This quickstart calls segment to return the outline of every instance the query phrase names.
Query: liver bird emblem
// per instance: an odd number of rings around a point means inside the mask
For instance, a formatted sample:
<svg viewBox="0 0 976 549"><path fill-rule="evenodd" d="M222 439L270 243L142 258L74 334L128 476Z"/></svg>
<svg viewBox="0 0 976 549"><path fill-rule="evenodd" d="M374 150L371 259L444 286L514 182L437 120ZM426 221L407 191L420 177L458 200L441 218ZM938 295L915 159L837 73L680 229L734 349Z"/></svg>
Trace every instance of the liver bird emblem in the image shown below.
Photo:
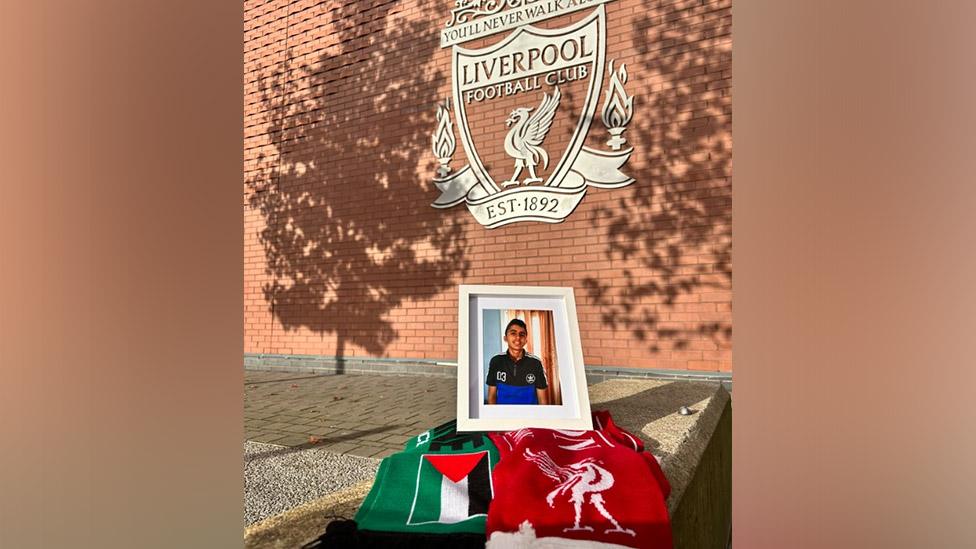
<svg viewBox="0 0 976 549"><path fill-rule="evenodd" d="M518 178L523 168L527 168L530 176L522 182L527 185L536 182L540 182L544 180L536 175L535 166L541 162L544 169L548 167L549 158L547 153L541 146L550 129L561 95L557 85L551 96L547 92L533 114L533 108L520 107L514 110L506 121L506 126L511 128L504 141L505 152L515 159L515 171L511 179L501 182L504 187L520 184Z"/></svg>
<svg viewBox="0 0 976 549"><path fill-rule="evenodd" d="M574 507L575 515L574 527L563 528L563 532L578 531L593 531L593 527L580 525L583 504L588 500L601 515L613 524L613 528L604 530L604 533L620 533L637 536L633 530L622 527L605 507L602 492L614 486L614 477L608 470L601 466L599 461L590 457L566 466L557 465L544 450L534 454L530 449L525 449L524 454L527 459L536 465L543 474L557 482L556 488L548 494L546 500L551 508L555 508L555 497L566 495Z"/></svg>

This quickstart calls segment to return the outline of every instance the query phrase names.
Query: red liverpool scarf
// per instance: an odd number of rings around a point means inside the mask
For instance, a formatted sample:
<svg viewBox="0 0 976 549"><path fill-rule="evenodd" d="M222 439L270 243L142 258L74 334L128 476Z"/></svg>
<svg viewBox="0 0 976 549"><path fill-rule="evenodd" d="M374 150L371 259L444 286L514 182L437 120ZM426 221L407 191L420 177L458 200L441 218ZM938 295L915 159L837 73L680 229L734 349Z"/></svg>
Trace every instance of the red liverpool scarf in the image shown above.
<svg viewBox="0 0 976 549"><path fill-rule="evenodd" d="M672 535L665 502L671 488L654 457L645 451L640 439L614 424L608 412L593 412L595 431L571 431L534 428L490 435L502 456L492 473L494 497L489 507L486 534L490 536L493 532L516 532L524 521L529 521L539 538L552 537L599 541L640 548L672 549Z"/></svg>

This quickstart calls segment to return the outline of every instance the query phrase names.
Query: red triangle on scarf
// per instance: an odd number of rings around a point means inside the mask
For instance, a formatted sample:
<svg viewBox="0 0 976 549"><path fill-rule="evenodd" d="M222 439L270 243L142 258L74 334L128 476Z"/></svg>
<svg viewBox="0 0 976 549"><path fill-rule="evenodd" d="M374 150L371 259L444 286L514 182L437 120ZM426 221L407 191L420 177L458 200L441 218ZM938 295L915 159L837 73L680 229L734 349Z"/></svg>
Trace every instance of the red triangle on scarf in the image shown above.
<svg viewBox="0 0 976 549"><path fill-rule="evenodd" d="M455 483L467 476L487 453L484 451L478 453L468 454L428 454L424 456L439 472Z"/></svg>

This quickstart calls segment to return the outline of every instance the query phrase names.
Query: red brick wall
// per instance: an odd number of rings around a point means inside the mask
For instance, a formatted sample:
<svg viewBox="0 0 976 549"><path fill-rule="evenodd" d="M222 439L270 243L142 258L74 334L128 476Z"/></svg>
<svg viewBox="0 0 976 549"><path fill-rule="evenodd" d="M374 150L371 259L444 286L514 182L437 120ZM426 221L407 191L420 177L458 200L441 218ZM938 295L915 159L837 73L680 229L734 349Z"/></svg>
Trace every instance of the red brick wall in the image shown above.
<svg viewBox="0 0 976 549"><path fill-rule="evenodd" d="M607 57L627 64L627 92L636 96L634 118L624 136L636 151L624 170L637 179L631 186L615 190L589 189L581 205L563 224L519 223L489 230L478 224L463 205L442 211L429 206L440 194L430 181L437 163L430 151L430 136L436 126L435 105L451 95L450 48L439 48L439 34L455 2L422 0L335 2L245 1L244 269L245 283L245 352L387 357L453 360L456 356L458 283L574 286L586 365L731 371L731 1L650 2L619 0L607 4L608 36ZM607 136L595 122L589 143L597 145ZM467 163L460 142L451 165L456 169Z"/></svg>

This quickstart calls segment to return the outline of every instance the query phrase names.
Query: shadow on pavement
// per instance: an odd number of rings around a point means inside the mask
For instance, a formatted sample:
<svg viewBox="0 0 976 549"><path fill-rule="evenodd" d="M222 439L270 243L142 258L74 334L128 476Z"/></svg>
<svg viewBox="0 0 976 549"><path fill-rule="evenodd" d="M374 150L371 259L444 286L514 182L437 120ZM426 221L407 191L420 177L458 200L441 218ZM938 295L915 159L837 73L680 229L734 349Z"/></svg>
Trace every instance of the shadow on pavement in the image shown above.
<svg viewBox="0 0 976 549"><path fill-rule="evenodd" d="M366 435L378 433L384 433L402 427L401 425L390 425L387 426L363 430L353 431L347 434L333 437L317 437L319 441L306 443L296 446L286 447L250 455L246 455L244 461L247 463L258 460L286 455L314 448L320 448L329 451L325 445L354 440L357 440ZM367 444L373 441L360 441Z"/></svg>

